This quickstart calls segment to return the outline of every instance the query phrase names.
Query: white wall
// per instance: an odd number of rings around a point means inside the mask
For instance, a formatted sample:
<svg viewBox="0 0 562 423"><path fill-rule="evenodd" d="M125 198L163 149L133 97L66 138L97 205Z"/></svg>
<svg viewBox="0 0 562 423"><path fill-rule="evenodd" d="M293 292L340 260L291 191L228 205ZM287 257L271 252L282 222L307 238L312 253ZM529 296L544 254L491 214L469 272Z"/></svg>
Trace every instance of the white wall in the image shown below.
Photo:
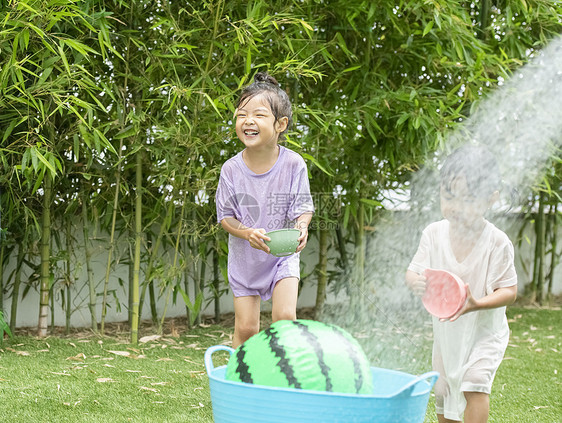
<svg viewBox="0 0 562 423"><path fill-rule="evenodd" d="M79 255L73 258L75 278L78 282L72 287L74 300L71 324L76 327L89 327L91 320L90 313L88 307L88 289L85 283L87 277L84 257ZM111 274L109 290L114 289L121 303L121 310L117 310L113 296L109 298L110 307L107 312L106 322L115 322L126 321L128 317L126 287L119 286L118 277L127 283L128 277L128 268L127 264L120 264ZM533 237L532 233L526 233L529 242L524 241L521 246L516 245L516 264L518 272L520 293L530 280L532 268ZM34 286L28 293L25 299L18 306L17 327L33 327L37 325L39 301L38 286ZM103 292L103 283L105 276L107 253L105 244L94 242L93 249L92 263L94 271L94 279L97 285L97 293ZM298 308L314 306L316 295L316 275L310 275L304 282L298 302ZM317 240L312 236L306 248L301 255L301 260L304 265L304 275L312 272L317 262ZM167 313L168 317L180 316L185 314L185 307L182 300L179 296L175 305L170 302ZM60 296L57 289L56 299L55 324L62 327L65 323L65 317L60 302ZM233 312L232 296L229 292L221 297L220 307L222 312ZM562 264L556 268L553 292L557 294L562 294ZM506 230L511 239L515 241L518 230L518 224L497 224ZM11 299L5 294L4 306L5 316L9 317ZM14 256L5 270L5 280L12 273L15 258ZM417 235L413 234L407 249L410 251L417 246ZM150 319L150 312L148 302L146 302L143 311L143 319ZM158 311L161 315L165 303L163 294L157 305ZM214 315L214 305L212 302L203 313L207 315ZM115 253L116 257L122 262L124 244ZM101 296L98 296L97 307L98 322L101 315ZM328 303L335 303L339 299L329 292ZM263 303L262 310L271 310L270 303ZM23 277L24 282L29 276L29 270ZM330 255L335 256L336 252L331 250ZM23 289L23 281L20 294Z"/></svg>

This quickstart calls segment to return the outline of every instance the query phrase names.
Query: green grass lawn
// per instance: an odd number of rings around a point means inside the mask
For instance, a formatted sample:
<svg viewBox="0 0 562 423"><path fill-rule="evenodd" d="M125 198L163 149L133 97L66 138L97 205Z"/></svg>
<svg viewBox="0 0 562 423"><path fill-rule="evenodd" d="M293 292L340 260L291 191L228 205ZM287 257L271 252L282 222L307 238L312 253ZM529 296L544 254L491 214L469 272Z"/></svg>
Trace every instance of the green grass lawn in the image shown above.
<svg viewBox="0 0 562 423"><path fill-rule="evenodd" d="M212 409L207 379L203 362L204 351L210 346L229 342L232 331L231 325L214 325L207 327L194 329L183 335L174 337L167 335L134 347L118 336L100 338L94 335L39 339L31 336L18 336L12 340L6 340L0 351L0 417L6 422L212 422ZM508 311L512 335L505 359L498 372L491 397L491 422L516 423L562 422L561 386L562 356L562 338L560 334L561 310L537 310L512 307ZM431 398L425 422L436 422ZM217 353L215 366L226 363L226 355ZM430 337L422 337L426 343L431 343Z"/></svg>

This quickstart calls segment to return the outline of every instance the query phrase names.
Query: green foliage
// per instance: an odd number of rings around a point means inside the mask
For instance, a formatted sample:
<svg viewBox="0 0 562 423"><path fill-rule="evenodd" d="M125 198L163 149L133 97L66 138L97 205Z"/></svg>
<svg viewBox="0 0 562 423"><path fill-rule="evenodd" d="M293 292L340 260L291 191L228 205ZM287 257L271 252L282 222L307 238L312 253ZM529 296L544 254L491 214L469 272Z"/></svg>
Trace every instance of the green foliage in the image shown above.
<svg viewBox="0 0 562 423"><path fill-rule="evenodd" d="M81 234L80 225L92 225L91 243L107 249L107 284L117 284L112 271L139 258L140 291L166 298L183 282L187 304L197 305L198 287L210 283L205 275L210 250L216 249L224 282L226 234L216 226L214 197L220 166L242 148L233 134L232 116L238 93L262 69L275 75L293 100L295 123L286 143L307 159L315 200L337 197L335 210L319 207L314 221L326 228L343 225L354 241L361 240L364 227L374 224L390 191L407 186L409 175L443 144L448 132L470 114L470 110L529 56L561 31L559 1L494 2L486 19L478 14L487 2L405 0L397 2L325 0L164 2L91 0L86 2L21 0L4 2L0 28L0 185L6 188L2 200L8 245L26 245L26 271L37 264L36 244L41 235L45 176L53 180L52 233L66 231L67 221ZM61 274L61 260L51 260L50 273ZM104 309L113 305L112 300L106 285L103 296ZM88 205L87 222L78 220L83 202ZM136 215L141 219L136 241L132 235ZM142 191L142 206L134 203L136 189ZM214 285L210 291L217 296L226 291ZM66 243L58 241L54 247L64 250ZM32 277L23 292L35 286ZM138 185L136 169L143 171ZM54 293L64 288L55 282ZM77 293L84 282L77 280ZM52 257L67 256L54 251ZM76 298L77 308L85 301ZM361 254L361 241L355 255Z"/></svg>

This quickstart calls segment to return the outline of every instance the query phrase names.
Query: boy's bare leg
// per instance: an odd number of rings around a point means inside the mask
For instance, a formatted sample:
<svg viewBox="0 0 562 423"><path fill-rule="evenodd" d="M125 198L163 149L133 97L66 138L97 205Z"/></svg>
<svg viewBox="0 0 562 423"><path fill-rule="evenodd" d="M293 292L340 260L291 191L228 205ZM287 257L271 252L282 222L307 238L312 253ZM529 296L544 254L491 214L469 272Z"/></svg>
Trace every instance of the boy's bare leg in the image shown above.
<svg viewBox="0 0 562 423"><path fill-rule="evenodd" d="M465 397L467 401L467 404L464 415L464 423L485 423L488 421L489 413L489 394L484 393L480 392L464 392Z"/></svg>

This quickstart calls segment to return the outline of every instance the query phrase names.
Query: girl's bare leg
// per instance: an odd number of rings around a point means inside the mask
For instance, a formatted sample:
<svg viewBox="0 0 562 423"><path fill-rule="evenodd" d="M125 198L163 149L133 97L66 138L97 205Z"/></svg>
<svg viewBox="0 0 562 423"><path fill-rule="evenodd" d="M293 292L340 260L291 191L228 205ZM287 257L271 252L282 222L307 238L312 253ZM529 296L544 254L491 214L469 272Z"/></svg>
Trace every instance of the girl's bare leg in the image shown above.
<svg viewBox="0 0 562 423"><path fill-rule="evenodd" d="M298 285L299 279L295 277L288 277L277 282L272 294L272 321L275 322L279 320L296 320L296 310L298 291Z"/></svg>
<svg viewBox="0 0 562 423"><path fill-rule="evenodd" d="M243 296L241 297L234 297L235 327L232 347L236 348L250 337L259 332L260 324L260 296Z"/></svg>

